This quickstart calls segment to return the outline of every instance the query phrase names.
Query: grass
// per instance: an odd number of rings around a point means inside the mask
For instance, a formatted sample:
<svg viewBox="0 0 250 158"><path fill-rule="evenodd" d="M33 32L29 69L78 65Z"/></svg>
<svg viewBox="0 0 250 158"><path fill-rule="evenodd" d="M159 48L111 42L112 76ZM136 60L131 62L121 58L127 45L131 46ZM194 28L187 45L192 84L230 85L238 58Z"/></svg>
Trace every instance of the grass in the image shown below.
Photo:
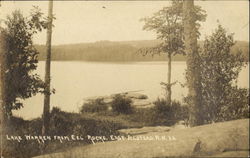
<svg viewBox="0 0 250 158"><path fill-rule="evenodd" d="M158 114L152 108L144 109L132 109L132 112L129 114L119 114L115 112L107 110L103 110L94 112L91 109L91 112L71 113L62 111L58 108L53 108L51 112L50 125L50 129L49 133L50 137L57 136L84 135L84 136L91 135L102 135L107 136L112 135L116 135L120 134L118 130L123 129L136 128L140 128L146 126L152 126L163 125L161 121L163 118L158 116ZM37 136L41 135L42 119L40 118L28 121L21 118L13 117L10 122L11 125L9 130L7 133L10 135L21 135L19 136L30 135ZM35 156L41 154L41 145L36 141L22 141L21 143L8 141L7 148L5 152L6 157L10 157L25 158ZM80 141L72 141L61 143L58 141L53 140L48 142L45 146L43 153L60 152L73 147L78 146L84 146L92 142L88 140ZM159 118L161 119L154 119Z"/></svg>
<svg viewBox="0 0 250 158"><path fill-rule="evenodd" d="M138 128L146 126L152 126L167 125L161 120L165 120L162 117L157 115L158 114L153 113L153 110L149 108L141 109L133 109L133 112L129 114L116 114L110 111L103 112L99 113L91 113L85 112L87 113L81 113L82 117L90 119L90 118L96 120L102 120L111 121L118 124L123 128Z"/></svg>
<svg viewBox="0 0 250 158"><path fill-rule="evenodd" d="M87 117L83 115L75 113L64 112L57 108L54 108L51 113L50 124L48 135L52 138L55 136L69 136L73 135L77 136L98 135L102 135L107 136L112 134L116 135L119 129L123 128L120 123L115 122L110 119L109 120L100 118ZM41 154L41 145L35 140L27 140L23 139L20 143L16 141L6 141L6 148L4 148L4 157L27 158ZM38 118L33 120L23 120L22 118L12 117L9 123L8 130L5 134L16 136L16 135L20 136L24 138L26 134L27 135L37 136L41 136L42 119ZM92 143L88 140L78 141L65 141L62 143L58 140L53 140L53 139L44 145L43 153L59 152L76 146L80 146Z"/></svg>

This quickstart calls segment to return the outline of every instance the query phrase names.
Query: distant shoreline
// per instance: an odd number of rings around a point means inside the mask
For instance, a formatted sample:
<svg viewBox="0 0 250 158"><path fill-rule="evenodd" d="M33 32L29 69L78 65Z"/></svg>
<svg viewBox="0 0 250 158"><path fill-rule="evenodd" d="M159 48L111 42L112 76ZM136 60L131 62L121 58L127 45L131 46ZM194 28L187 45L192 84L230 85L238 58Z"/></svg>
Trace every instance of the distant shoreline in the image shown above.
<svg viewBox="0 0 250 158"><path fill-rule="evenodd" d="M63 45L56 45L52 46L52 50L51 59L53 61L74 61L97 62L134 62L163 61L167 61L167 57L166 53L157 54L156 51L154 55L150 54L145 55L143 53L145 49L150 48L157 46L161 42L158 40L145 40L143 41L125 41L121 42L103 41L92 43L71 44ZM245 61L249 61L249 42L243 41L237 41L235 45L232 47L231 52L235 55L240 49L244 55ZM38 56L38 61L42 61L46 59L46 49L45 45L35 45L39 53ZM178 54L172 57L172 61L186 61L186 56ZM200 45L202 45L203 41L199 41Z"/></svg>
<svg viewBox="0 0 250 158"><path fill-rule="evenodd" d="M90 63L105 64L145 64L143 63L147 64L151 64L149 63L156 64L167 64L167 60L165 61L92 61L76 60L52 60L52 62L79 62ZM187 61L172 61L172 63L184 63ZM39 62L45 62L45 60L39 60Z"/></svg>
<svg viewBox="0 0 250 158"><path fill-rule="evenodd" d="M142 64L140 65L147 64L168 64L167 62L169 61L165 60L167 61L92 61L76 60L52 60L52 62L75 62L82 63L80 62L89 63L104 64ZM186 63L186 61L172 61L172 63ZM37 62L45 62L45 60L40 60ZM249 61L246 62L249 64Z"/></svg>

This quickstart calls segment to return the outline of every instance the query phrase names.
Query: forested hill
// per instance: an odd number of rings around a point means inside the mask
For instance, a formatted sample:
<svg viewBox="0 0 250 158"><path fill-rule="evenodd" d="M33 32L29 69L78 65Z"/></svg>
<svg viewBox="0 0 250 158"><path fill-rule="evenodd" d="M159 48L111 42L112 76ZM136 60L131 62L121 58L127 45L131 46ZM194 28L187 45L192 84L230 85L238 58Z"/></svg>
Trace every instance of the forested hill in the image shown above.
<svg viewBox="0 0 250 158"><path fill-rule="evenodd" d="M90 61L113 62L121 62L144 61L166 61L167 59L166 54L157 55L151 56L153 55L148 55L144 56L138 50L142 48L153 47L160 43L160 41L154 40L145 40L143 41L124 41L120 42L102 41L91 43L72 44L52 46L52 60L57 61ZM249 56L248 52L249 52L248 42L238 41L232 49L233 54L234 53L241 49L247 61ZM45 60L45 45L36 45L36 47L40 53L39 56L39 60ZM185 56L181 55L177 55L173 57L173 61L185 61Z"/></svg>

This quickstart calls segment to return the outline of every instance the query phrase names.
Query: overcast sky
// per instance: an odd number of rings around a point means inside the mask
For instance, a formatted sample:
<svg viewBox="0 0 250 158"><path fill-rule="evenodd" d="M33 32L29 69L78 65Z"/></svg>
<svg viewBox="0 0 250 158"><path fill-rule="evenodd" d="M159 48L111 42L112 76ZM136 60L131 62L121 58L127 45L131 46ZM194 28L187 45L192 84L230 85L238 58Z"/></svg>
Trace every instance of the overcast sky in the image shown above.
<svg viewBox="0 0 250 158"><path fill-rule="evenodd" d="M67 44L72 43L93 42L103 40L117 41L136 40L144 40L155 39L156 35L152 32L144 31L142 29L144 23L138 20L144 17L149 16L163 7L169 5L169 1L117 1L119 2L111 1L54 1L54 13L56 17L54 24L52 39L52 44ZM240 40L249 41L249 4L248 0L237 1L239 0L231 1L196 1L195 3L203 8L207 13L207 20L202 25L200 31L202 35L200 39L204 39L205 35L210 35L217 25L217 20L230 32L235 34L235 40ZM39 6L47 16L48 1L19 1L13 2L9 1L7 2L2 2L2 5L0 9L0 18L5 19L6 15L17 9L21 10L27 16L33 5ZM35 36L34 41L38 44L45 44L46 32L42 32Z"/></svg>

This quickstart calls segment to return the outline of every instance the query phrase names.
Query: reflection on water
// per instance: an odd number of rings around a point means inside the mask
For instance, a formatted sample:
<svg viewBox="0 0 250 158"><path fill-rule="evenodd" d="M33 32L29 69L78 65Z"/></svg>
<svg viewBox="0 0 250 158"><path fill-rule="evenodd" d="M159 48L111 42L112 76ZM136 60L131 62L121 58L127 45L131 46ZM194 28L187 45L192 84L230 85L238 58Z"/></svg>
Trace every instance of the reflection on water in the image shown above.
<svg viewBox="0 0 250 158"><path fill-rule="evenodd" d="M159 83L167 81L167 62L149 62L127 63L105 63L83 62L59 62L52 62L51 68L52 80L52 88L56 88L56 93L51 96L51 106L57 106L64 110L77 112L84 98L95 96L100 96L122 92L129 91L134 91L141 90L140 93L143 93L149 96L149 98L153 100L160 96L164 96L164 90ZM24 101L24 108L18 111L14 112L15 115L23 117L27 119L41 116L43 107L43 96L39 94ZM184 83L185 81L185 72L186 66L185 62L172 62L172 82L177 81ZM187 94L187 89L182 87L179 83L172 88L172 98L181 101L183 97ZM248 74L249 67L245 67L241 73L238 82L239 86L244 87L248 87L249 79L249 72ZM36 71L43 79L44 75L45 62L40 62Z"/></svg>

